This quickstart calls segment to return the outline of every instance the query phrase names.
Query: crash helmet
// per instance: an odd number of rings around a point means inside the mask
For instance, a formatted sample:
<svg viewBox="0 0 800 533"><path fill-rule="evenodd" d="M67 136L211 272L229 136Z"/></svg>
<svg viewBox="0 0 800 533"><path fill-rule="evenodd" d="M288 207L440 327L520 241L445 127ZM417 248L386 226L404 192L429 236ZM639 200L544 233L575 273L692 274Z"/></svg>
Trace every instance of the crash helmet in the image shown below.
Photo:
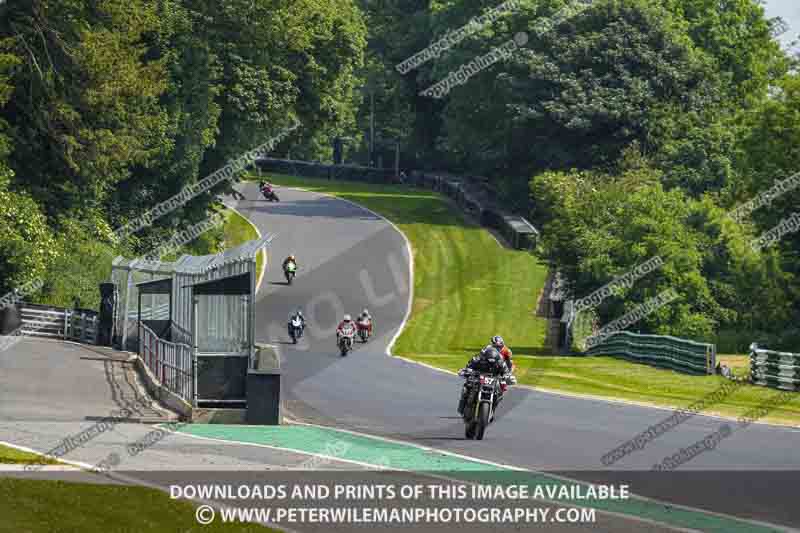
<svg viewBox="0 0 800 533"><path fill-rule="evenodd" d="M498 335L495 336L491 338L491 345L497 349L500 350L505 346L504 341L502 337Z"/></svg>
<svg viewBox="0 0 800 533"><path fill-rule="evenodd" d="M350 322L352 319L350 314L345 314L343 318L344 322Z"/></svg>
<svg viewBox="0 0 800 533"><path fill-rule="evenodd" d="M500 358L501 356L498 350L490 345L484 348L481 352L481 357L489 359L495 358L494 359Z"/></svg>

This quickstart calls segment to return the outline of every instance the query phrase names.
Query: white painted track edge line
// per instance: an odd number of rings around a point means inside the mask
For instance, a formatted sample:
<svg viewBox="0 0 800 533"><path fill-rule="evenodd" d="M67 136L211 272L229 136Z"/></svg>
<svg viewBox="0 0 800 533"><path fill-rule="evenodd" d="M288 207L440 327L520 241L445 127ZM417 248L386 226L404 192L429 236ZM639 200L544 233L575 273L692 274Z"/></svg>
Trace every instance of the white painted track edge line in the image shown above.
<svg viewBox="0 0 800 533"><path fill-rule="evenodd" d="M266 249L262 249L259 253L261 253L264 259L263 267L256 284L256 295L259 292L268 267L268 261ZM249 218L232 206L227 204L224 204L227 208L236 213L246 221L249 225L255 229L259 239L263 238L262 234L256 224L253 223Z"/></svg>
<svg viewBox="0 0 800 533"><path fill-rule="evenodd" d="M91 469L95 467L86 463L64 459L60 457L52 457L43 452L24 446L4 441L0 441L0 445L21 451L38 455L45 459L51 459L67 465L75 467L77 469ZM39 466L36 462L36 466Z"/></svg>
<svg viewBox="0 0 800 533"><path fill-rule="evenodd" d="M93 474L132 485L142 486L164 492L169 493L169 488L137 478L125 475L112 471L101 472L93 465L79 461L67 460L60 457L56 460L76 467L75 471L86 470ZM191 502L195 501L209 506L218 510L223 508L228 509L233 509L233 507L209 500L200 499L192 500L184 500L183 501ZM45 456L43 453L27 447L10 443L4 441L0 441L0 445L3 445L20 450ZM283 526L267 523L268 527L287 533L300 533L296 531Z"/></svg>

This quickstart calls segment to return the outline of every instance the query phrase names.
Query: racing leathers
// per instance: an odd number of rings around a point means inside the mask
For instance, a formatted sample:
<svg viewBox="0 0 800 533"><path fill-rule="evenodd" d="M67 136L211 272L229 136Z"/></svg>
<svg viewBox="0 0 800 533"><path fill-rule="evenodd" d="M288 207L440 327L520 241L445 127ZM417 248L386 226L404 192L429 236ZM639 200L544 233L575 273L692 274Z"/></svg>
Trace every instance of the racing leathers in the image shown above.
<svg viewBox="0 0 800 533"><path fill-rule="evenodd" d="M299 318L301 323L301 331L305 329L306 323L304 316L300 313L295 312L289 318L288 324L287 325L290 337L292 332L292 323L295 318Z"/></svg>
<svg viewBox="0 0 800 533"><path fill-rule="evenodd" d="M503 346L503 348L499 351L504 360L508 368L508 373L513 373L514 369L513 361L512 356L512 352L507 346Z"/></svg>
<svg viewBox="0 0 800 533"><path fill-rule="evenodd" d="M354 321L350 320L342 320L337 327L336 336L337 334L337 343L343 332L346 327L351 327L354 332L358 329Z"/></svg>
<svg viewBox="0 0 800 533"><path fill-rule="evenodd" d="M291 256L288 256L284 261L282 265L283 271L286 272L287 266L290 263L294 263L297 267L297 263L296 259Z"/></svg>
<svg viewBox="0 0 800 533"><path fill-rule="evenodd" d="M373 326L373 321L371 315L362 313L362 314L358 316L357 321L357 326L360 328L366 328L371 336L372 332Z"/></svg>

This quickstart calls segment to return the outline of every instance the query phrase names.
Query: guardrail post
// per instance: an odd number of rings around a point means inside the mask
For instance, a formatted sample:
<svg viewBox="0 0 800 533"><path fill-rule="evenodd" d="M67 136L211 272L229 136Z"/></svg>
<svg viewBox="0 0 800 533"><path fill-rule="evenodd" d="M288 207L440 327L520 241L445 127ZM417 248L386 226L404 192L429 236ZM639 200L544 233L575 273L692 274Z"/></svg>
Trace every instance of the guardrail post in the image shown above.
<svg viewBox="0 0 800 533"><path fill-rule="evenodd" d="M162 346L161 353L161 381L162 385L166 386L165 366L165 362L166 356L168 351L166 346Z"/></svg>
<svg viewBox="0 0 800 533"><path fill-rule="evenodd" d="M70 311L67 309L65 309L64 318L64 323L63 338L65 341L68 337L68 330L70 323Z"/></svg>

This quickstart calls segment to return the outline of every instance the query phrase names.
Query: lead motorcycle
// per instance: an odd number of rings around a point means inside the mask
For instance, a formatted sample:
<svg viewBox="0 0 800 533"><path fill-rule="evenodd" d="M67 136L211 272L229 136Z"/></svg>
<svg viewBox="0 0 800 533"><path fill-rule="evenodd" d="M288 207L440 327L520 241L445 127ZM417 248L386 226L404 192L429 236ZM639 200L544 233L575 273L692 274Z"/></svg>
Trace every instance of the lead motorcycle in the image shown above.
<svg viewBox="0 0 800 533"><path fill-rule="evenodd" d="M342 328L342 332L338 339L338 346L342 357L344 357L351 351L353 347L354 339L356 332L355 326L351 323L346 325Z"/></svg>
<svg viewBox="0 0 800 533"><path fill-rule="evenodd" d="M271 186L264 186L261 190L262 194L267 201L271 201L278 202L280 201L277 195Z"/></svg>
<svg viewBox="0 0 800 533"><path fill-rule="evenodd" d="M298 317L293 317L289 323L289 328L290 336L292 340L293 344L297 344L298 339L302 337L304 329L303 321Z"/></svg>
<svg viewBox="0 0 800 533"><path fill-rule="evenodd" d="M463 369L458 374L466 379L465 390L460 399L459 411L463 412L463 418L465 425L465 435L467 439L483 440L486 429L493 419L495 402L495 398L502 396L505 388L503 377L475 371L468 369Z"/></svg>

